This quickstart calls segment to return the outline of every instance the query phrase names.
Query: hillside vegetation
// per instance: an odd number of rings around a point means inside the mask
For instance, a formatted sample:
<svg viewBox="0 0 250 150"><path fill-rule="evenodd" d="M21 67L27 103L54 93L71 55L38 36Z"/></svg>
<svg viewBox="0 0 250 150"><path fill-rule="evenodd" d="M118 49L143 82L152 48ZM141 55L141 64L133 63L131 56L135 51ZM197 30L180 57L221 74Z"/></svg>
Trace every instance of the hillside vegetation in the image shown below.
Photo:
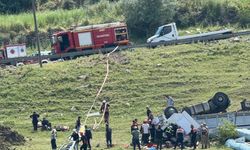
<svg viewBox="0 0 250 150"><path fill-rule="evenodd" d="M222 40L218 42L204 44L200 43L196 44L161 47L154 49L143 48L118 52L111 55L110 62L110 73L106 84L94 108L93 112L98 111L102 100L107 98L111 106L111 126L113 129L113 142L115 145L114 150L122 150L126 144L131 143L130 126L132 119L138 118L140 122L146 117L145 107L149 104L155 115L160 114L165 107L165 101L162 96L169 93L175 100L176 107L180 110L182 107L206 101L219 91L226 92L231 100L231 104L229 111L239 110L240 101L250 97L250 73L249 69L250 61L250 51L249 36L238 42L233 42L230 40ZM72 61L51 63L47 64L42 68L37 65L32 65L15 68L9 67L0 70L0 76L1 80L0 89L0 112L1 123L12 127L28 139L25 146L16 148L26 150L48 150L50 147L50 133L38 131L37 133L32 132L32 125L29 116L33 111L37 111L41 115L41 119L46 116L54 125L62 124L67 125L73 128L77 116L82 116L83 121L87 111L91 105L97 92L100 87L106 72L106 56L100 54L80 58ZM99 129L94 132L93 146L100 142L100 148L94 149L101 149L105 148L105 143L104 124ZM58 132L58 145L63 144L71 132ZM94 118L90 118L86 124L92 126L94 122ZM210 149L218 150L218 147L214 146ZM72 107L77 109L72 111ZM100 117L95 119L99 121Z"/></svg>

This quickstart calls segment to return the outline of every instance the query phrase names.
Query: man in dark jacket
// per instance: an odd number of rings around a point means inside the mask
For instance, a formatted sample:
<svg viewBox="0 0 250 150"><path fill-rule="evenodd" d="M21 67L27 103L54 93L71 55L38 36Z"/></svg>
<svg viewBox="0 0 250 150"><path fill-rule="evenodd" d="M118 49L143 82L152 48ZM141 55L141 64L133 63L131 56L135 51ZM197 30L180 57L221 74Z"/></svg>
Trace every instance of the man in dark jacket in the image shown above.
<svg viewBox="0 0 250 150"><path fill-rule="evenodd" d="M82 144L80 148L80 150L87 150L88 144L86 134L85 132L85 136L82 132L81 134L81 138Z"/></svg>
<svg viewBox="0 0 250 150"><path fill-rule="evenodd" d="M80 118L81 119L80 115L76 121L75 129L78 131L80 130L81 122Z"/></svg>
<svg viewBox="0 0 250 150"><path fill-rule="evenodd" d="M197 138L197 128L196 130L192 124L191 126L191 130L189 134L190 135L191 143L191 147L193 147L193 150L197 149L196 148Z"/></svg>
<svg viewBox="0 0 250 150"><path fill-rule="evenodd" d="M150 114L151 112L152 114L152 112L149 107L150 106L146 106L146 112L148 119Z"/></svg>
<svg viewBox="0 0 250 150"><path fill-rule="evenodd" d="M92 134L90 129L85 125L85 136L87 140L87 143L90 150L91 148L90 139L92 139Z"/></svg>
<svg viewBox="0 0 250 150"><path fill-rule="evenodd" d="M43 118L42 123L42 131L45 130L51 130L51 123L45 118Z"/></svg>
<svg viewBox="0 0 250 150"><path fill-rule="evenodd" d="M156 130L156 135L155 136L156 138L157 150L160 148L160 150L162 149L162 145L163 133L163 129L162 131L160 124Z"/></svg>
<svg viewBox="0 0 250 150"><path fill-rule="evenodd" d="M32 118L32 122L34 131L37 131L37 126L38 122L39 114L36 113L36 112L32 112L34 113L29 117Z"/></svg>
<svg viewBox="0 0 250 150"><path fill-rule="evenodd" d="M134 125L132 132L131 131L132 137L133 150L137 149L136 148L137 145L139 149L140 150L141 150L139 139L139 135L140 135L139 129L135 126Z"/></svg>
<svg viewBox="0 0 250 150"><path fill-rule="evenodd" d="M73 129L73 132L71 136L72 140L75 141L75 145L74 150L78 150L79 139L79 135L76 129Z"/></svg>
<svg viewBox="0 0 250 150"><path fill-rule="evenodd" d="M108 149L110 147L112 147L112 130L109 126L109 124L106 124L106 141Z"/></svg>

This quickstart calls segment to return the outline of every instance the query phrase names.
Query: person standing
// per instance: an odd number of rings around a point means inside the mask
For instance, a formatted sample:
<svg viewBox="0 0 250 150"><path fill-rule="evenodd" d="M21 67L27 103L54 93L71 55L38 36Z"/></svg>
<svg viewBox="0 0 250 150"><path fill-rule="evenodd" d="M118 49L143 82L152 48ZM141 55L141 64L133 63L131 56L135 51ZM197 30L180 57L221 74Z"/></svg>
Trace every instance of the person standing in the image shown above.
<svg viewBox="0 0 250 150"><path fill-rule="evenodd" d="M191 143L191 147L193 147L193 150L197 149L196 148L197 138L197 129L193 127L195 126L191 125L191 130L189 134L190 135Z"/></svg>
<svg viewBox="0 0 250 150"><path fill-rule="evenodd" d="M132 121L131 128L131 133L134 129L138 128L136 129L139 129L137 121L137 119L135 119Z"/></svg>
<svg viewBox="0 0 250 150"><path fill-rule="evenodd" d="M102 105L100 109L100 112L103 113L104 113L104 120L106 124L109 124L109 110L110 104L109 106L108 102L105 101L107 100L103 100Z"/></svg>
<svg viewBox="0 0 250 150"><path fill-rule="evenodd" d="M89 129L85 124L85 136L87 140L87 144L89 148L90 150L91 148L90 139L92 139L92 134L91 129Z"/></svg>
<svg viewBox="0 0 250 150"><path fill-rule="evenodd" d="M57 149L56 140L57 134L56 127L54 127L51 132L51 144L52 150L56 150Z"/></svg>
<svg viewBox="0 0 250 150"><path fill-rule="evenodd" d="M179 126L176 132L176 141L174 149L177 149L175 148L179 145L177 144L181 144L181 150L184 148L184 129Z"/></svg>
<svg viewBox="0 0 250 150"><path fill-rule="evenodd" d="M141 127L142 137L143 144L148 144L149 140L149 125L145 119Z"/></svg>
<svg viewBox="0 0 250 150"><path fill-rule="evenodd" d="M112 130L109 126L109 124L106 124L106 140L107 148L112 147Z"/></svg>
<svg viewBox="0 0 250 150"><path fill-rule="evenodd" d="M150 106L146 106L146 112L148 119L149 117L152 112L149 107Z"/></svg>
<svg viewBox="0 0 250 150"><path fill-rule="evenodd" d="M132 137L133 150L137 149L136 148L137 145L138 147L138 149L141 150L139 139L140 132L139 131L137 127L135 126L134 125L132 132L131 131Z"/></svg>
<svg viewBox="0 0 250 150"><path fill-rule="evenodd" d="M73 132L71 136L72 140L76 142L75 143L74 150L78 150L79 140L79 135L76 129L73 129Z"/></svg>
<svg viewBox="0 0 250 150"><path fill-rule="evenodd" d="M158 128L156 130L156 137L155 135L156 138L157 150L160 149L161 150L162 148L163 133L163 130L162 130L160 125L158 125Z"/></svg>
<svg viewBox="0 0 250 150"><path fill-rule="evenodd" d="M209 133L208 128L205 123L201 125L201 139L202 149L204 149L205 147L205 149L210 147L209 138Z"/></svg>
<svg viewBox="0 0 250 150"><path fill-rule="evenodd" d="M32 122L34 131L37 131L37 128L38 124L37 126L38 122L38 118L40 117L39 114L38 114L35 112L34 111L32 115L30 115L30 118L32 118Z"/></svg>
<svg viewBox="0 0 250 150"><path fill-rule="evenodd" d="M171 96L167 95L165 95L165 98L167 103L167 107L171 107L170 106L174 107L174 100Z"/></svg>
<svg viewBox="0 0 250 150"><path fill-rule="evenodd" d="M76 121L75 129L78 131L80 130L81 124L81 117L79 115Z"/></svg>
<svg viewBox="0 0 250 150"><path fill-rule="evenodd" d="M80 148L80 150L87 150L88 144L87 138L86 135L84 135L81 131L80 135L81 133L81 138L82 144Z"/></svg>

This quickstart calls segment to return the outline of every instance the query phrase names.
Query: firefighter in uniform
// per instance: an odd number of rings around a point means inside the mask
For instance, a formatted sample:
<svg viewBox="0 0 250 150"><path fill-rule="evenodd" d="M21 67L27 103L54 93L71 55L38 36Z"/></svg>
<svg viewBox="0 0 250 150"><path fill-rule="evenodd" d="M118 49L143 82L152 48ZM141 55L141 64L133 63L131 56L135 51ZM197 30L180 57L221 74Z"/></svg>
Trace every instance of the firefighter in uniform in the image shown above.
<svg viewBox="0 0 250 150"><path fill-rule="evenodd" d="M191 125L191 130L189 134L190 135L191 143L191 147L193 147L193 150L197 149L196 148L197 138L197 129L193 127L195 126Z"/></svg>
<svg viewBox="0 0 250 150"><path fill-rule="evenodd" d="M176 141L174 149L176 149L176 146L178 146L178 144L181 144L181 150L184 148L184 129L179 126L176 132Z"/></svg>
<svg viewBox="0 0 250 150"><path fill-rule="evenodd" d="M208 128L205 123L201 125L201 139L202 149L204 149L205 147L205 149L210 147L209 138L209 132Z"/></svg>

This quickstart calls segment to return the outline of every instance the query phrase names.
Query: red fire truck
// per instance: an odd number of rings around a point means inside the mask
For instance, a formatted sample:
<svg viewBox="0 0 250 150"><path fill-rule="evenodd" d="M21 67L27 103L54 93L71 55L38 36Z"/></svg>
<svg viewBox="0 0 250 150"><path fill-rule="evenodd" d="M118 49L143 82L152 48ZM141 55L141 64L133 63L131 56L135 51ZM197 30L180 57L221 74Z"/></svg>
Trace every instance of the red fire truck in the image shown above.
<svg viewBox="0 0 250 150"><path fill-rule="evenodd" d="M128 45L129 43L128 35L127 26L125 23L115 22L117 23L112 23L93 25L78 27L72 30L55 33L52 38L53 44L54 53L57 54L69 52L73 52L92 49L109 47L119 45Z"/></svg>
<svg viewBox="0 0 250 150"><path fill-rule="evenodd" d="M5 59L14 58L23 57L27 56L26 51L26 45L24 44L17 44L13 45L7 45L2 48L0 48L0 59Z"/></svg>

